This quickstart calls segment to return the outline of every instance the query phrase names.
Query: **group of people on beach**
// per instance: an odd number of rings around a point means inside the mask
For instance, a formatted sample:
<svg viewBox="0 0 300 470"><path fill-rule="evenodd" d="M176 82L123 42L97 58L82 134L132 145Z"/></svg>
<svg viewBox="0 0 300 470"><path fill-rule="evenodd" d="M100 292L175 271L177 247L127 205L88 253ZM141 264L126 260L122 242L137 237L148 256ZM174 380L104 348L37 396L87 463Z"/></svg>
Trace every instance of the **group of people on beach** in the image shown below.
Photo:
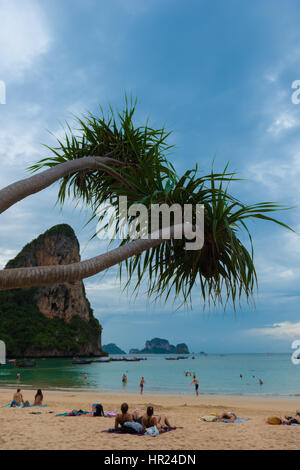
<svg viewBox="0 0 300 470"><path fill-rule="evenodd" d="M127 375L124 373L123 372L122 379L122 386L125 387L127 385L128 379ZM144 386L145 382L146 383L144 378L142 375L140 382L140 393L143 394Z"/></svg>
<svg viewBox="0 0 300 470"><path fill-rule="evenodd" d="M20 388L19 387L15 393L14 392L13 398L11 403L11 407L18 406L23 406L27 404L29 405L29 401L24 401L23 395ZM42 389L38 389L35 395L34 400L33 406L42 406L43 398L43 394L41 390Z"/></svg>
<svg viewBox="0 0 300 470"><path fill-rule="evenodd" d="M163 432L166 428L170 428L171 425L167 417L163 415L154 416L154 409L152 406L148 406L145 414L140 415L139 410L135 410L131 413L127 412L129 408L127 403L123 403L121 406L121 413L116 415L115 422L115 430L126 430L131 427L135 432L144 433L147 429L152 428L156 428L158 432Z"/></svg>

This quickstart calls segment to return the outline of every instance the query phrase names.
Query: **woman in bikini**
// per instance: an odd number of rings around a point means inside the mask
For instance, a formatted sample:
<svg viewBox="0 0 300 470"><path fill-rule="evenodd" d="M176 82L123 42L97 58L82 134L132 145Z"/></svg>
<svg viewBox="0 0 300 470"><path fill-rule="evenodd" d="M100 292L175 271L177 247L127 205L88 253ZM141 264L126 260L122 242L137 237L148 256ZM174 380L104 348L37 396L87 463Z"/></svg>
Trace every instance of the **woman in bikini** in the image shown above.
<svg viewBox="0 0 300 470"><path fill-rule="evenodd" d="M34 406L42 406L43 399L43 395L41 390L39 389L38 388L36 395L35 394Z"/></svg>
<svg viewBox="0 0 300 470"><path fill-rule="evenodd" d="M282 423L285 424L289 425L294 424L300 424L300 412L297 411L295 416L285 416L285 419L282 419Z"/></svg>
<svg viewBox="0 0 300 470"><path fill-rule="evenodd" d="M163 431L166 427L171 427L170 423L167 417L162 415L158 416L154 416L154 411L153 407L149 406L147 409L146 413L143 417L141 423L143 427L143 429L144 433L146 429L150 427L156 426L159 431Z"/></svg>
<svg viewBox="0 0 300 470"><path fill-rule="evenodd" d="M128 405L127 403L123 403L121 406L121 414L117 414L116 418L115 419L115 430L117 430L124 425L125 422L131 422L133 421L132 416L129 412L128 414Z"/></svg>
<svg viewBox="0 0 300 470"><path fill-rule="evenodd" d="M218 420L223 421L227 421L234 422L237 418L236 414L232 412L224 412L222 415L218 416Z"/></svg>

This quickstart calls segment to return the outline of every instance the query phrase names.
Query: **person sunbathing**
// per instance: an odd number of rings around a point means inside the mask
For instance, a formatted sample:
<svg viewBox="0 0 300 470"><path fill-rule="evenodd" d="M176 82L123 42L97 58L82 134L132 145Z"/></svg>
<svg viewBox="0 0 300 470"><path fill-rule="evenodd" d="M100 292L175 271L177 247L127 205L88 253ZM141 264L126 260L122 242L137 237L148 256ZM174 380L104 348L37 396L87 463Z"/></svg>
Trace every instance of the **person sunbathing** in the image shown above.
<svg viewBox="0 0 300 470"><path fill-rule="evenodd" d="M282 423L285 424L289 425L292 424L300 424L300 412L297 411L295 417L289 416L285 416L285 419L282 419Z"/></svg>
<svg viewBox="0 0 300 470"><path fill-rule="evenodd" d="M39 389L38 388L36 395L35 394L34 406L42 406L43 399L43 395L41 390Z"/></svg>
<svg viewBox="0 0 300 470"><path fill-rule="evenodd" d="M117 414L116 418L115 419L115 430L117 430L124 425L125 422L132 422L133 420L132 416L129 412L128 414L128 405L127 403L123 403L121 406L121 414Z"/></svg>
<svg viewBox="0 0 300 470"><path fill-rule="evenodd" d="M232 412L224 412L223 414L218 416L218 420L223 421L227 421L234 422L237 418L237 416Z"/></svg>
<svg viewBox="0 0 300 470"><path fill-rule="evenodd" d="M156 426L159 431L163 431L166 427L171 427L170 423L167 417L163 415L158 416L154 416L154 411L153 407L149 406L147 409L146 413L142 418L142 419L141 423L143 427L143 429L144 433L146 429L150 427Z"/></svg>
<svg viewBox="0 0 300 470"><path fill-rule="evenodd" d="M15 394L14 392L13 398L13 402L11 402L17 404L15 405L20 405L24 404L24 401L23 396L21 392L21 391L20 387Z"/></svg>

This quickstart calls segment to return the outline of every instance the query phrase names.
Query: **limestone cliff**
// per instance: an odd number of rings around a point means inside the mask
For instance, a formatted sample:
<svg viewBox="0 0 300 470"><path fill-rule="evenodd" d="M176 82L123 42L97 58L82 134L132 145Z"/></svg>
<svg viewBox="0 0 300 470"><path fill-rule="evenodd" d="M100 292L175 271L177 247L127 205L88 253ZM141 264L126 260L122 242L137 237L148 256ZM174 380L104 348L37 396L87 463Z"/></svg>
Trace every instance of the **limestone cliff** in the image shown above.
<svg viewBox="0 0 300 470"><path fill-rule="evenodd" d="M130 349L130 354L185 354L189 354L189 350L186 344L184 343L177 344L177 346L170 344L168 340L159 338L153 338L152 340L148 340L145 344L145 348L141 350L135 349Z"/></svg>
<svg viewBox="0 0 300 470"><path fill-rule="evenodd" d="M99 355L103 354L101 347L101 327L95 318L85 292L83 281L62 284L55 284L27 289L18 289L8 292L2 292L0 296L0 336L9 337L7 346L10 353L15 355L46 356ZM21 267L27 267L43 265L68 264L80 261L79 243L73 229L66 224L53 227L25 246L15 259L8 262L6 269ZM21 339L17 344L14 338L20 334L18 327L23 323L24 319L31 323L31 336ZM19 311L23 311L23 315L8 327L9 322L6 305L11 308L15 302L14 312L10 315L17 316ZM35 328L36 322L40 325L39 330Z"/></svg>

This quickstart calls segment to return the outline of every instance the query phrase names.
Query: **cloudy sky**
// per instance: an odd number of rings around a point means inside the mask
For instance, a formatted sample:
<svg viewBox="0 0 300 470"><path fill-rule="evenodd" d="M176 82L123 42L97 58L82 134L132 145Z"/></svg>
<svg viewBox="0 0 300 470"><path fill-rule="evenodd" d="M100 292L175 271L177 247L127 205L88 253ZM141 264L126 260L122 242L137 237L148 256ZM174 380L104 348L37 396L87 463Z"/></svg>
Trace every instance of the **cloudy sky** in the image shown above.
<svg viewBox="0 0 300 470"><path fill-rule="evenodd" d="M6 83L6 104L0 104L0 188L27 175L26 168L33 162L48 154L43 145L56 142L50 132L60 136L64 121L72 122L72 116L87 111L97 112L97 106L122 108L125 93L138 97L137 119L142 123L149 115L152 127L164 125L174 132L170 141L177 146L170 158L180 173L198 163L200 171L209 172L214 158L214 168L221 171L228 161L245 181L233 184L230 192L247 203L273 200L297 207L280 218L300 232L300 106L292 103L292 82L300 78L300 3L296 0L254 0L247 2L236 0L144 0L0 0L0 80ZM115 269L85 281L88 296L103 327L103 343L114 342L123 348L143 347L145 340L157 336L169 339L171 343L186 342L192 351L239 352L289 351L292 341L300 338L299 294L300 274L300 237L267 223L249 223L253 235L259 286L254 305L237 311L203 310L200 291L194 290L194 307L193 311L175 310L171 304L155 305L142 295L135 300L120 292ZM62 210L55 206L57 185L27 199L1 215L0 246L0 267L16 255L27 242L56 223L70 223L80 240L82 259L101 253L107 247L99 240L89 241L96 228L92 225L84 227L90 213L75 208L70 200Z"/></svg>

